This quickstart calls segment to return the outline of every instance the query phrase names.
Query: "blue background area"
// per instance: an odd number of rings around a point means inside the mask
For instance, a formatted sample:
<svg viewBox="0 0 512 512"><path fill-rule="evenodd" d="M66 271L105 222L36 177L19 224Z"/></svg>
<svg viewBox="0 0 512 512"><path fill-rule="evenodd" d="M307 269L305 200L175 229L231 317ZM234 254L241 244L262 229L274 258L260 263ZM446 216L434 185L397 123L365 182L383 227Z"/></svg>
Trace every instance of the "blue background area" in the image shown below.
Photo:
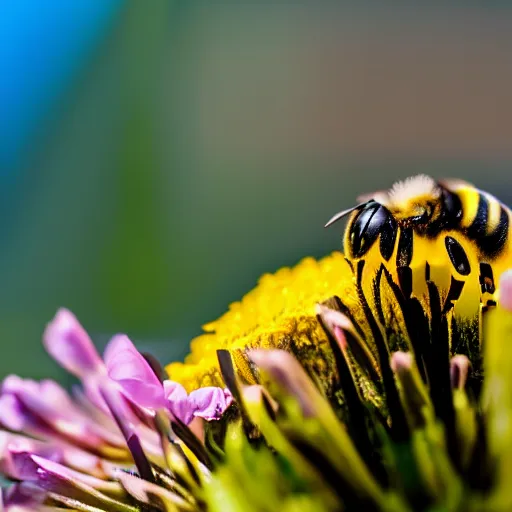
<svg viewBox="0 0 512 512"><path fill-rule="evenodd" d="M3 78L0 82L0 167L3 176L19 163L22 153L44 119L56 105L60 96L65 93L72 79L87 63L93 51L110 27L123 2L122 0L53 0L46 2L35 0L4 0L0 7L0 74Z"/></svg>

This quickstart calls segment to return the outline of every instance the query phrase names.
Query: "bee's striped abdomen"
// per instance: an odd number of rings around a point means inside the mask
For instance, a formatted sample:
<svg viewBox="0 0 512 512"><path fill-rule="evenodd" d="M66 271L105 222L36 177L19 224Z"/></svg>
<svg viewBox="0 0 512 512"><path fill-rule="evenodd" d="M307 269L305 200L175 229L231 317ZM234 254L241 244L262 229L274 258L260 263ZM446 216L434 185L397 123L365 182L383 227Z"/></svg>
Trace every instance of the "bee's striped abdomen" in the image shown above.
<svg viewBox="0 0 512 512"><path fill-rule="evenodd" d="M475 216L470 225L464 228L463 230L468 238L475 242L482 255L487 258L493 259L500 255L504 248L508 239L510 222L509 215L505 207L496 199L491 196L484 195L482 192L478 191L478 205ZM499 209L499 219L497 225L489 232L490 212L491 207Z"/></svg>

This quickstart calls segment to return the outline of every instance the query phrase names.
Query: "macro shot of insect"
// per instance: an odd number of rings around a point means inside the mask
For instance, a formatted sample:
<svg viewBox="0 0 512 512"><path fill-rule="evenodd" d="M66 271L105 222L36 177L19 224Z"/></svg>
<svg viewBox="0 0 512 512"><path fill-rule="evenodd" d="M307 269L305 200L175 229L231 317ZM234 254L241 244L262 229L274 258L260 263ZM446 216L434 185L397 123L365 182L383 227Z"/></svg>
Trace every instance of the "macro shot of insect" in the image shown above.
<svg viewBox="0 0 512 512"><path fill-rule="evenodd" d="M394 184L390 190L377 192L360 197L358 205L338 213L329 220L326 227L349 215L344 237L344 253L350 262L365 260L366 266L376 269L383 264L396 279L405 295L421 294L426 281L432 280L445 289L456 295L458 312L469 306L470 300L465 303L463 295L457 295L464 288L464 295L480 293L483 307L495 305L497 298L496 282L500 274L512 265L511 210L489 193L479 190L469 183L458 180L447 180L437 181L427 175L419 175ZM463 316L470 316L475 312L471 311Z"/></svg>

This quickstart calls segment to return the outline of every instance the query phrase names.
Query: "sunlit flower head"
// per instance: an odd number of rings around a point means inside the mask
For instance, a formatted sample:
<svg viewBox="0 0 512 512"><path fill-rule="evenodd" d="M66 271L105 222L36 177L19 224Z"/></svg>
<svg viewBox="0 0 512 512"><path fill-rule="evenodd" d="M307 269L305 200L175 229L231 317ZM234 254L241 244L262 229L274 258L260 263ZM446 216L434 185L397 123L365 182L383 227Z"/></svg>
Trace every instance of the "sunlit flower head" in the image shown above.
<svg viewBox="0 0 512 512"><path fill-rule="evenodd" d="M334 295L343 296L348 303L355 308L358 300L353 282L353 276L350 266L341 253L335 253L318 261L308 257L293 268L284 268L273 274L265 274L260 280L259 284L239 302L231 304L228 312L215 321L204 326L205 333L191 341L191 352L184 363L175 362L166 367L171 378L180 382L189 390L209 385L222 385L216 354L217 349L229 349L236 361L238 370L248 382L255 382L245 352L247 348L259 348L288 350L297 355L302 362L308 362L327 374L325 350L328 346L327 336L316 318L315 304Z"/></svg>

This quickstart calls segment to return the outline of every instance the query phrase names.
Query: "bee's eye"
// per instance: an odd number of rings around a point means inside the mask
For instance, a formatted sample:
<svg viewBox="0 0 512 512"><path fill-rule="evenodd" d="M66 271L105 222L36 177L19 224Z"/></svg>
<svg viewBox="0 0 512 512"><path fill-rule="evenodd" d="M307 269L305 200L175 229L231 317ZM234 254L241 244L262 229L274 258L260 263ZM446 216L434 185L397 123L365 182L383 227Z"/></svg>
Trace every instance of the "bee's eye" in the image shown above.
<svg viewBox="0 0 512 512"><path fill-rule="evenodd" d="M355 219L351 227L351 250L353 257L362 257L376 240L387 220L390 214L388 210L378 203L375 203L370 206L362 210Z"/></svg>

